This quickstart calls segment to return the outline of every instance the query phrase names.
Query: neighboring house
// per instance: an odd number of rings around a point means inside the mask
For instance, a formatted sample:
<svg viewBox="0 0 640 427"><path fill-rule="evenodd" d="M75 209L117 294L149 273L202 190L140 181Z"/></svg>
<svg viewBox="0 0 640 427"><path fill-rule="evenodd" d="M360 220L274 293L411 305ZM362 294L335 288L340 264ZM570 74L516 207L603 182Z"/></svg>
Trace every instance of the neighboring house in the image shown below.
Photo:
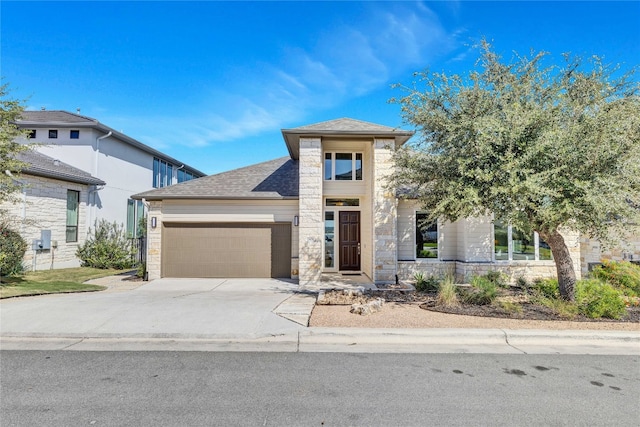
<svg viewBox="0 0 640 427"><path fill-rule="evenodd" d="M203 173L132 138L107 126L92 118L63 111L43 111L24 111L20 120L16 123L19 127L30 131L28 142L43 144L36 147L37 151L81 170L103 181L102 185L90 189L83 220L92 227L95 221L102 219L124 225L130 237L135 237L138 233L139 218L144 215L144 204L140 201L136 202L130 198L131 194L162 187L204 176Z"/></svg>
<svg viewBox="0 0 640 427"><path fill-rule="evenodd" d="M423 213L415 200L398 199L396 192L387 185L387 178L393 169L393 151L411 138L412 132L346 118L281 131L290 156L172 186L133 195L134 199L150 202L149 217L147 268L150 279L162 277L265 277L298 278L302 285L320 280L323 273L363 274L378 284L410 279L417 270L437 274L451 272L463 277L492 270L503 270L512 276L546 277L555 275L555 266L548 247L537 235L526 236L500 223L494 224L491 217L465 219L452 223L423 224ZM564 233L577 270L580 274L580 243L577 233Z"/></svg>
<svg viewBox="0 0 640 427"><path fill-rule="evenodd" d="M24 259L24 265L27 270L38 270L79 266L80 262L76 256L77 247L83 244L87 235L88 225L86 219L89 193L97 186L105 185L105 182L79 169L35 151L30 151L19 154L18 158L28 164L19 177L14 179L20 184L21 190L17 195L15 203L7 202L0 204L0 209L7 211L16 231L27 241L28 246Z"/></svg>

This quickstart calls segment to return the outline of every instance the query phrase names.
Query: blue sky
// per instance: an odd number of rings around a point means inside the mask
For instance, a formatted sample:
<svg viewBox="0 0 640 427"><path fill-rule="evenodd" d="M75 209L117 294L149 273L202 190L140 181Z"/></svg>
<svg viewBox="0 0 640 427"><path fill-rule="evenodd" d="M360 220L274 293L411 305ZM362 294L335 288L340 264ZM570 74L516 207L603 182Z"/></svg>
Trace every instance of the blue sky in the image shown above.
<svg viewBox="0 0 640 427"><path fill-rule="evenodd" d="M386 101L402 94L389 86L394 83L411 83L413 73L428 67L432 70L463 74L472 69L478 52L469 47L485 36L505 58L540 50L548 51L559 64L563 51L588 56L596 54L627 69L640 63L640 2L492 2L470 1L444 2L216 2L125 2L1 1L1 75L11 88L11 96L27 100L28 109L65 110L84 114L209 174L288 155L279 130L342 117L349 117L404 129L398 106Z"/></svg>

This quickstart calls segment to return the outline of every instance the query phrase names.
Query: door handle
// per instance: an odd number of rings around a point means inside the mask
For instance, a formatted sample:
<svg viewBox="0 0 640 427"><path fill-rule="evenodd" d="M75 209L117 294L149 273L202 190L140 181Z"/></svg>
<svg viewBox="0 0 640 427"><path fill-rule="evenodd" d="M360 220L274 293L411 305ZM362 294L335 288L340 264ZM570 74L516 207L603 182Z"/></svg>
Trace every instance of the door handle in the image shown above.
<svg viewBox="0 0 640 427"><path fill-rule="evenodd" d="M361 245L362 244L358 243L357 248L357 254L360 255L361 253Z"/></svg>

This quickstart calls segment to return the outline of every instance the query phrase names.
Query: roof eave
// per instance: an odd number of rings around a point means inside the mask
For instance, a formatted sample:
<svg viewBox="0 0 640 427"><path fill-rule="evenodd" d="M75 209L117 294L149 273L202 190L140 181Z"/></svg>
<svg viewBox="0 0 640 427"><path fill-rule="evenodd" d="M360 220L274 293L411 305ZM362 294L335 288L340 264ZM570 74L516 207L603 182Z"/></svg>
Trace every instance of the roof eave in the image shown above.
<svg viewBox="0 0 640 427"><path fill-rule="evenodd" d="M299 200L299 196L283 196L277 197L255 196L244 197L242 196L219 196L197 195L179 195L163 196L145 195L144 193L140 193L131 196L132 199L139 200L153 201L172 200Z"/></svg>

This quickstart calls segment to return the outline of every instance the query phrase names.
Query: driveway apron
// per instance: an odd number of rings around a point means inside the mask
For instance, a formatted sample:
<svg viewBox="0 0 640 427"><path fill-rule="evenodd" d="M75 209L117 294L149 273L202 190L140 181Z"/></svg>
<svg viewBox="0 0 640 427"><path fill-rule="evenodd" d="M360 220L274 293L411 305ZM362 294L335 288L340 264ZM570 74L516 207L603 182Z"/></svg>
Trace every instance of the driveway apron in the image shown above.
<svg viewBox="0 0 640 427"><path fill-rule="evenodd" d="M135 289L121 292L97 292L74 294L53 295L8 299L0 301L0 335L7 337L15 336L36 337L115 337L148 338L255 338L298 331L304 327L273 313L274 309L293 294L297 287L294 282L271 279L179 279L163 278L145 284Z"/></svg>

